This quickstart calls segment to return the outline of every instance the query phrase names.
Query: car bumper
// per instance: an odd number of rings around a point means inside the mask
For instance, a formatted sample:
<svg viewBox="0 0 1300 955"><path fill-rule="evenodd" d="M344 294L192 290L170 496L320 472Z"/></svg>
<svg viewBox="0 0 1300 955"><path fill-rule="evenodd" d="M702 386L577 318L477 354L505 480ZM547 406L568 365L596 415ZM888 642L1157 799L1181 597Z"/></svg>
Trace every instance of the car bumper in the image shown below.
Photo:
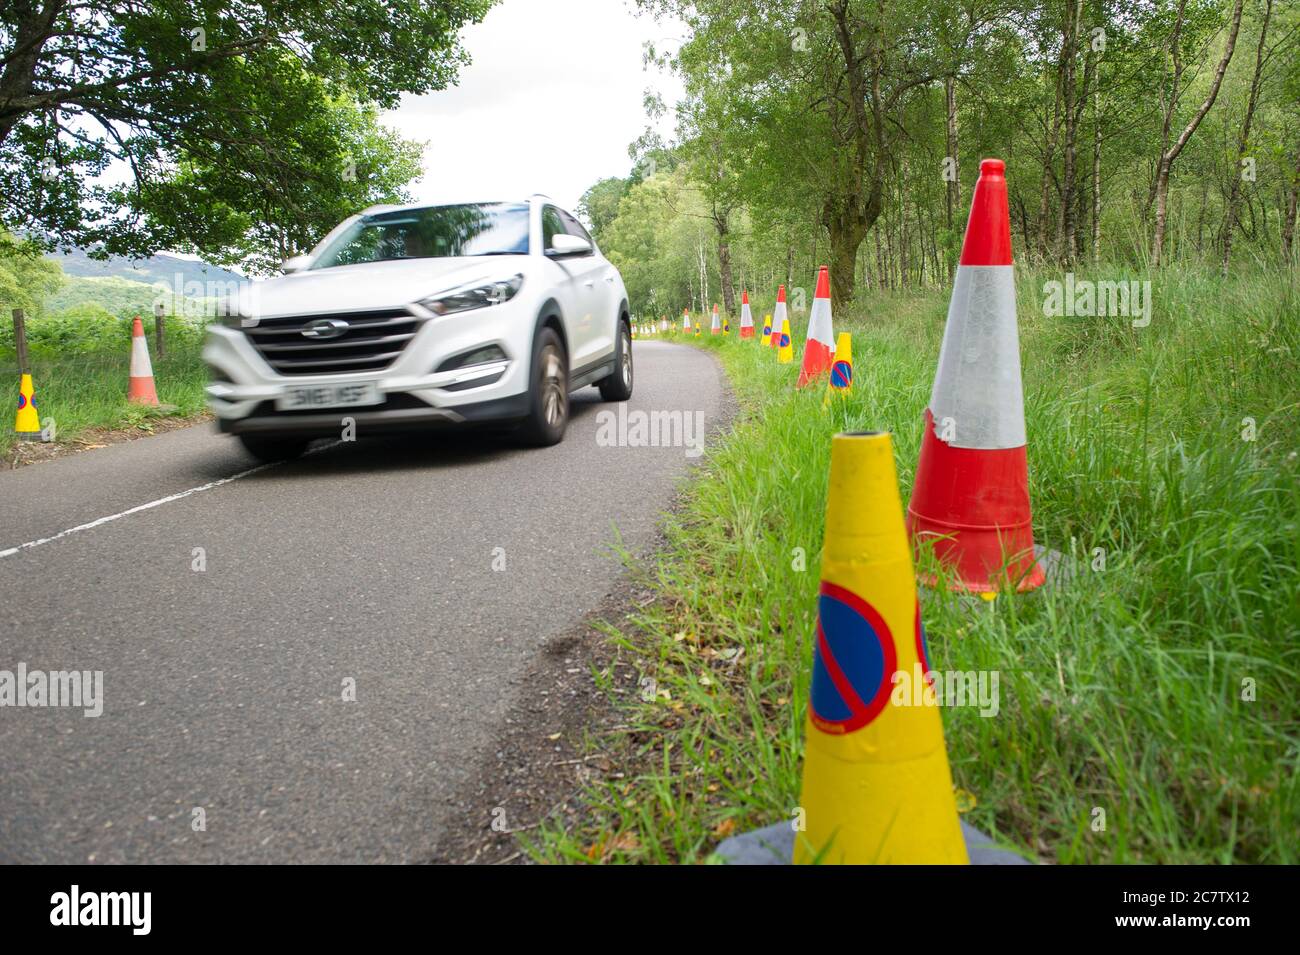
<svg viewBox="0 0 1300 955"><path fill-rule="evenodd" d="M399 356L384 370L331 375L281 374L271 367L241 330L210 325L202 354L214 377L206 388L207 402L221 430L228 433L322 435L338 434L346 418L354 422L359 433L388 432L473 423L505 421L524 417L528 411L528 356L531 345L531 324L511 308L427 320ZM362 383L374 383L381 400L378 404L297 410L279 410L276 401L302 386ZM443 371L435 371L451 358L488 345L497 345L506 359Z"/></svg>
<svg viewBox="0 0 1300 955"><path fill-rule="evenodd" d="M316 437L338 436L345 425L352 421L358 434L387 434L469 424L487 424L517 421L528 414L528 394L460 405L454 408L411 407L392 397L381 406L336 409L311 412L285 412L273 410L273 403L260 404L252 414L238 418L216 417L219 431L232 434L294 435Z"/></svg>

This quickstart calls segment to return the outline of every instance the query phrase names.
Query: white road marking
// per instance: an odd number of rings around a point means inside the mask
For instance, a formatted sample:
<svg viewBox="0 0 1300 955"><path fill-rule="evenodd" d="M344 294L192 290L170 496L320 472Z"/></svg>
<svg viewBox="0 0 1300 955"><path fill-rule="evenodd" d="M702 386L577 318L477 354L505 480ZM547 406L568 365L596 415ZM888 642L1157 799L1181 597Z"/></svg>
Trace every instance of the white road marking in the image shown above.
<svg viewBox="0 0 1300 955"><path fill-rule="evenodd" d="M11 556L25 550L46 544L77 533L95 528L133 514L154 508L234 481L274 466L281 462L270 462L238 473L234 475L157 499L105 517L64 530L52 536L31 541L0 551L0 558Z"/></svg>
<svg viewBox="0 0 1300 955"><path fill-rule="evenodd" d="M224 478L133 507L118 513L99 518L93 521L64 530L50 537L31 541L0 551L0 558L11 556L25 550L40 546L80 532L92 529L130 515L147 510L205 491L224 485L286 462L268 462ZM336 446L343 442L336 440L308 450L304 456L312 455Z"/></svg>

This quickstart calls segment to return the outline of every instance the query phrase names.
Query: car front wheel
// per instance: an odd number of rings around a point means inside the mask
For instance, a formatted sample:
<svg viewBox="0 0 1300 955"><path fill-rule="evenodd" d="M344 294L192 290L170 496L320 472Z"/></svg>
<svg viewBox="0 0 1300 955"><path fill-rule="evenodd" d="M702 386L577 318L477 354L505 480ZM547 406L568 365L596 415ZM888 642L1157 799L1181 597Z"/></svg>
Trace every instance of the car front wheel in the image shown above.
<svg viewBox="0 0 1300 955"><path fill-rule="evenodd" d="M633 361L629 325L620 320L615 355L615 371L597 384L603 401L626 401L632 396L633 386Z"/></svg>
<svg viewBox="0 0 1300 955"><path fill-rule="evenodd" d="M563 345L555 331L548 327L540 330L535 341L529 413L522 426L520 433L525 442L537 446L554 445L562 439L566 430L569 410L567 357Z"/></svg>

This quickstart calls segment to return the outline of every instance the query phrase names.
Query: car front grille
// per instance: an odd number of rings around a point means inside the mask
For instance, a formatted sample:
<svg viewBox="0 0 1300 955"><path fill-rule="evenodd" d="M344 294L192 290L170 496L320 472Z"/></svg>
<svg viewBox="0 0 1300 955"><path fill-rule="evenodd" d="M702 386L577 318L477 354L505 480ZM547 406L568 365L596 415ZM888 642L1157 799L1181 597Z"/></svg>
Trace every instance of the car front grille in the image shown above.
<svg viewBox="0 0 1300 955"><path fill-rule="evenodd" d="M326 375L380 370L393 363L416 333L422 320L402 309L371 311L263 319L258 325L244 329L251 343L272 368L282 375ZM322 319L343 320L349 327L336 337L318 339L302 335L307 326Z"/></svg>

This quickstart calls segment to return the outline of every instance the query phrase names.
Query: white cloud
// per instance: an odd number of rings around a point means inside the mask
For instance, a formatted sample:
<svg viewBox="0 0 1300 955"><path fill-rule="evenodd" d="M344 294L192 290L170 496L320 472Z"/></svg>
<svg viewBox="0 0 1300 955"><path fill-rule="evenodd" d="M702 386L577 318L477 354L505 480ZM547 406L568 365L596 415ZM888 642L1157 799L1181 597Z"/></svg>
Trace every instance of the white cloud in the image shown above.
<svg viewBox="0 0 1300 955"><path fill-rule="evenodd" d="M671 106L682 95L679 80L642 66L642 44L649 39L659 48L678 44L680 24L662 24L647 16L638 16L620 0L506 0L491 10L482 24L465 29L462 40L472 59L455 88L422 96L406 96L399 108L386 114L383 121L408 138L428 142L424 156L425 175L411 189L419 200L515 198L542 191L572 210L585 190L600 177L626 175L632 165L626 149L646 128L643 98L646 88L658 89L670 109L658 128L666 138L671 132Z"/></svg>

